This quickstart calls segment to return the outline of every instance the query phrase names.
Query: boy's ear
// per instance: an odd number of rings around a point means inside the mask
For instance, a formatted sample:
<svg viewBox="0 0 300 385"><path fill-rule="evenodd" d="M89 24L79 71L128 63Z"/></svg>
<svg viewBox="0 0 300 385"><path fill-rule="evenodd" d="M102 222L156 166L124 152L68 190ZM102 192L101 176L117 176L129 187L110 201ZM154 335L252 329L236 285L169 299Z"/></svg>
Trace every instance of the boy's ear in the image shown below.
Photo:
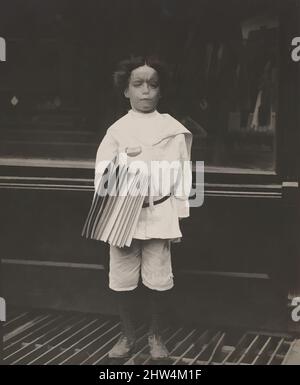
<svg viewBox="0 0 300 385"><path fill-rule="evenodd" d="M127 98L129 98L128 87L124 90L124 96Z"/></svg>

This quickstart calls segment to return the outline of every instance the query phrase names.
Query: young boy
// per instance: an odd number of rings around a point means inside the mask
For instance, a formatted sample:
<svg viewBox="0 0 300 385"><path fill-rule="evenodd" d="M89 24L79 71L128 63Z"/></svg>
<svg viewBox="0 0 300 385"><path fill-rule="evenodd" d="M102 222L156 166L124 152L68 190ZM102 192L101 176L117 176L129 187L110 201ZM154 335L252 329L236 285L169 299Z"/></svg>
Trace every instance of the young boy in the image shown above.
<svg viewBox="0 0 300 385"><path fill-rule="evenodd" d="M131 310L132 299L135 294L141 272L142 283L148 291L150 298L151 323L148 338L152 359L160 359L168 357L168 351L162 339L161 315L164 296L174 285L171 262L171 242L179 241L182 236L179 225L179 219L189 216L188 194L175 194L170 185L169 193L161 195L160 191L152 189L152 195L146 197L134 234L131 246L121 248L110 245L110 259L109 286L114 292L117 298L122 327L122 335L109 353L109 357L119 358L128 356L133 350L135 343L135 333ZM117 153L125 152L131 157L137 152L141 158L164 161L188 161L190 157L192 135L182 124L168 114L160 114L156 109L163 90L165 86L166 74L164 67L155 57L133 57L128 60L122 61L114 75L115 86L129 99L131 110L124 116L109 127L98 149L96 160L95 175L95 185L96 187L103 172L103 161L112 160ZM155 175L150 176L155 179Z"/></svg>

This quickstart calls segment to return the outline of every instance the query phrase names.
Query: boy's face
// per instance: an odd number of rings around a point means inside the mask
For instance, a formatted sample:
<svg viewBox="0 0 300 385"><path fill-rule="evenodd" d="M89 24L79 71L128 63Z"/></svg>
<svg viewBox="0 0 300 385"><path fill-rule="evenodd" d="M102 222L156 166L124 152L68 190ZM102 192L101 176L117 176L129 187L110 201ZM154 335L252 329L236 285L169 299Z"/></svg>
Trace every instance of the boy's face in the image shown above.
<svg viewBox="0 0 300 385"><path fill-rule="evenodd" d="M125 97L129 98L132 109L139 112L146 113L154 111L156 109L160 96L160 92L159 79L156 70L151 67L144 65L133 70L130 77L128 86L124 93Z"/></svg>

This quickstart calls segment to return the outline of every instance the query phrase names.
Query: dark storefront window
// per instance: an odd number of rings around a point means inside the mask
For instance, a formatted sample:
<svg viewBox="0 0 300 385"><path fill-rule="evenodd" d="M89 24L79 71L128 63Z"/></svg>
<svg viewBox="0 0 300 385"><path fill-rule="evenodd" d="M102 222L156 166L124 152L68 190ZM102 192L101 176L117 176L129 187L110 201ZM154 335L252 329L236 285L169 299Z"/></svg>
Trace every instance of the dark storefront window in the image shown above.
<svg viewBox="0 0 300 385"><path fill-rule="evenodd" d="M160 112L170 112L194 133L193 160L204 160L206 165L213 169L228 168L273 171L275 167L275 145L278 104L278 78L279 30L277 2L250 0L205 1L161 0L150 1L132 0L67 1L67 0L38 2L8 1L1 15L1 35L7 39L7 63L0 63L0 125L1 133L0 156L5 157L93 160L99 143L109 125L126 112L127 105L112 90L112 73L116 62L132 53L159 53L170 65L172 85L167 95L163 98Z"/></svg>

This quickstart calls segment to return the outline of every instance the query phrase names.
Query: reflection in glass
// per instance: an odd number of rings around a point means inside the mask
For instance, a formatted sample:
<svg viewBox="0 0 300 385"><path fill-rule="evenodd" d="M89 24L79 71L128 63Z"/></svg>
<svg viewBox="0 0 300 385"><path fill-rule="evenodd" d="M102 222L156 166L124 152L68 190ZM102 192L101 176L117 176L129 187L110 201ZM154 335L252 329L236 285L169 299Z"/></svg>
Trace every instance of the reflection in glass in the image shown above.
<svg viewBox="0 0 300 385"><path fill-rule="evenodd" d="M192 155L194 160L204 160L206 165L218 169L225 167L229 168L273 171L275 164L275 137L278 106L277 96L278 82L278 24L275 0L213 1L190 0L189 5L183 0L136 1L132 0L111 2L106 0L90 2L91 6L66 0L60 0L47 7L35 1L30 7L25 1L19 14L26 14L26 18L20 18L17 23L6 23L6 40L9 47L9 61L0 64L0 156L82 159L94 160L97 148L109 125L128 110L127 100L120 101L112 88L112 74L117 62L130 54L157 53L170 64L171 82L170 92L162 97L159 112L168 112L181 121L194 135ZM13 20L15 16L13 2L8 2L5 20Z"/></svg>
<svg viewBox="0 0 300 385"><path fill-rule="evenodd" d="M193 41L186 49L186 61L177 75L182 86L181 91L184 96L185 103L182 107L182 121L194 134L193 156L195 160L201 158L205 160L206 165L220 167L247 168L263 170L274 170L274 151L278 92L278 23L277 18L271 15L259 15L259 16L243 19L225 25L220 21L218 29L218 36L205 33L203 27L194 34Z"/></svg>

